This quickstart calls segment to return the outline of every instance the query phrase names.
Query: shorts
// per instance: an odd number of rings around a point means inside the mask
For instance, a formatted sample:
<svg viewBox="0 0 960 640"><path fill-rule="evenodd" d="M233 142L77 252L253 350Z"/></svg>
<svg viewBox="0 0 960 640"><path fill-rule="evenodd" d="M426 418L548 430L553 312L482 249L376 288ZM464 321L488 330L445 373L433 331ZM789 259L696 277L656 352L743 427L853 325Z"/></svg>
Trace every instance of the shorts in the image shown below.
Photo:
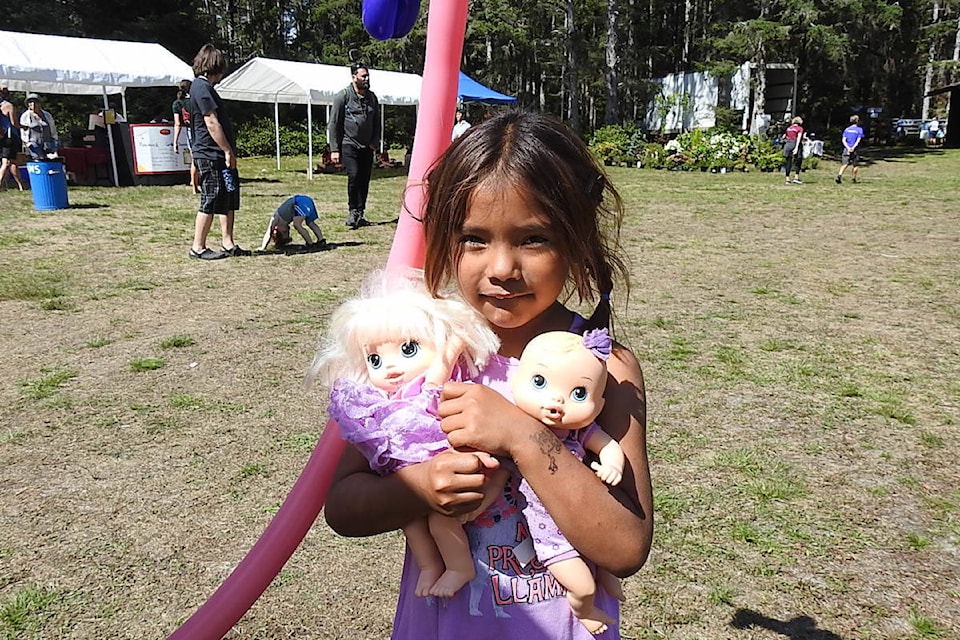
<svg viewBox="0 0 960 640"><path fill-rule="evenodd" d="M19 138L6 138L0 146L0 159L6 159L12 161L16 160L18 153L22 152L22 143Z"/></svg>
<svg viewBox="0 0 960 640"><path fill-rule="evenodd" d="M238 210L240 205L240 188L239 177L236 170L231 170L235 187L234 191L228 191L224 179L223 173L226 163L222 160L194 159L199 172L200 194L200 201L199 212L206 214L224 215Z"/></svg>
<svg viewBox="0 0 960 640"><path fill-rule="evenodd" d="M850 165L855 166L859 159L859 154L855 149L852 153L845 148L842 155L841 164L845 166Z"/></svg>
<svg viewBox="0 0 960 640"><path fill-rule="evenodd" d="M318 213L312 199L308 197L307 196L295 196L295 207L296 215L304 216L305 222L309 223L318 220Z"/></svg>

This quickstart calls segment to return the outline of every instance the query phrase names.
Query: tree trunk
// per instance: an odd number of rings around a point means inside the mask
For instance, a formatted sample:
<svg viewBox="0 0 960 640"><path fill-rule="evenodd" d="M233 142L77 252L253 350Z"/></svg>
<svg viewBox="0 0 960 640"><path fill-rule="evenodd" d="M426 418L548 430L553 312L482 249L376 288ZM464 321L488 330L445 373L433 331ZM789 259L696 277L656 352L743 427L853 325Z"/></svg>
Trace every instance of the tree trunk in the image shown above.
<svg viewBox="0 0 960 640"><path fill-rule="evenodd" d="M617 24L617 15L618 11L617 0L608 0L607 9L607 31L606 60L606 91L605 124L611 125L619 124L619 101L618 88L619 84L618 65L619 67Z"/></svg>
<svg viewBox="0 0 960 640"><path fill-rule="evenodd" d="M581 127L579 110L578 82L576 68L575 46L576 42L576 29L574 19L574 0L565 0L565 52L563 74L563 82L566 101L566 116L571 127L574 131L580 133Z"/></svg>
<svg viewBox="0 0 960 640"><path fill-rule="evenodd" d="M928 53L928 59L925 72L923 90L923 99L922 103L921 118L925 121L929 119L931 99L927 94L931 91L932 87L933 73L933 62L937 54L937 38L932 35ZM933 4L933 12L931 25L935 25L938 22L940 5L939 0L935 0Z"/></svg>

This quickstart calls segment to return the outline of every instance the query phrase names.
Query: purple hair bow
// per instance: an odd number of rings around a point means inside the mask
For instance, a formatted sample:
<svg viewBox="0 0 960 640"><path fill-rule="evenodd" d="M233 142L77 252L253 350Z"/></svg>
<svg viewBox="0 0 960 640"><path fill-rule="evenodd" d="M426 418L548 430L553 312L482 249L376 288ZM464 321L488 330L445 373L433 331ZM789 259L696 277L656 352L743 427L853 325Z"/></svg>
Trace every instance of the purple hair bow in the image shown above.
<svg viewBox="0 0 960 640"><path fill-rule="evenodd" d="M606 328L587 331L583 337L583 343L584 347L593 352L598 359L605 361L609 358L612 347L612 340Z"/></svg>

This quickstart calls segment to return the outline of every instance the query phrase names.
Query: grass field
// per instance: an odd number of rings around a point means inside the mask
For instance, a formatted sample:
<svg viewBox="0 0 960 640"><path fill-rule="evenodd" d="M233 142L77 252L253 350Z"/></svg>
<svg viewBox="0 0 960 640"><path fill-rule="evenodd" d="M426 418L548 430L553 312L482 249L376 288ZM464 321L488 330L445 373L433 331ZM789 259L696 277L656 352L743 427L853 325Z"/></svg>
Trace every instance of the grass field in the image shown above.
<svg viewBox="0 0 960 640"><path fill-rule="evenodd" d="M617 332L644 364L650 410L648 431L656 506L655 547L645 568L624 583L623 638L834 640L960 638L960 468L954 456L960 444L960 150L873 149L858 184L834 185L832 161L804 175L804 185L784 186L778 174L717 174L613 169L629 210L621 238L631 261L632 291L617 291ZM284 171L265 158L242 161L243 203L236 227L239 244L255 249L272 209L295 192L315 197L331 250L310 254L264 254L209 263L187 259L197 198L185 187L71 188L69 210L34 212L30 193L0 192L0 635L2 639L164 639L211 595L258 538L296 481L325 422L321 390L302 391L301 380L329 314L389 252L405 176L376 172L367 215L376 225L353 232L344 229L345 177L305 178L303 158L284 159ZM233 638L385 638L389 636L403 543L399 534L349 540L334 535L320 518L273 584L229 635Z"/></svg>

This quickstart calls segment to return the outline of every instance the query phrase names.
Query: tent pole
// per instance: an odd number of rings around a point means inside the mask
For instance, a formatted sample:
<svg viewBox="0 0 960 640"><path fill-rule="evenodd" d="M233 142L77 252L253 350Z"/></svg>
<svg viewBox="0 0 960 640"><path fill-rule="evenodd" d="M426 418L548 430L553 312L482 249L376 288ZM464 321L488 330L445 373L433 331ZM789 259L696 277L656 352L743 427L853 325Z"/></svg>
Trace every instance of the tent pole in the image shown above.
<svg viewBox="0 0 960 640"><path fill-rule="evenodd" d="M126 87L121 87L121 96L123 116L125 120L128 120L127 113L127 105L125 97L125 91Z"/></svg>
<svg viewBox="0 0 960 640"><path fill-rule="evenodd" d="M384 150L384 133L385 121L384 106L381 104L379 109L381 122L380 125L381 134L380 147L380 153L382 154Z"/></svg>
<svg viewBox="0 0 960 640"><path fill-rule="evenodd" d="M307 108L308 138L308 179L313 180L313 152L312 129L312 95L308 93Z"/></svg>
<svg viewBox="0 0 960 640"><path fill-rule="evenodd" d="M277 170L281 170L280 149L279 124L279 117L278 96L275 95L274 111L275 123L275 140L276 158Z"/></svg>
<svg viewBox="0 0 960 640"><path fill-rule="evenodd" d="M109 103L105 85L102 85L102 90L104 109L104 125L107 131L113 174L113 180L115 188L119 186L118 173L112 126L106 122L106 113L109 108Z"/></svg>

